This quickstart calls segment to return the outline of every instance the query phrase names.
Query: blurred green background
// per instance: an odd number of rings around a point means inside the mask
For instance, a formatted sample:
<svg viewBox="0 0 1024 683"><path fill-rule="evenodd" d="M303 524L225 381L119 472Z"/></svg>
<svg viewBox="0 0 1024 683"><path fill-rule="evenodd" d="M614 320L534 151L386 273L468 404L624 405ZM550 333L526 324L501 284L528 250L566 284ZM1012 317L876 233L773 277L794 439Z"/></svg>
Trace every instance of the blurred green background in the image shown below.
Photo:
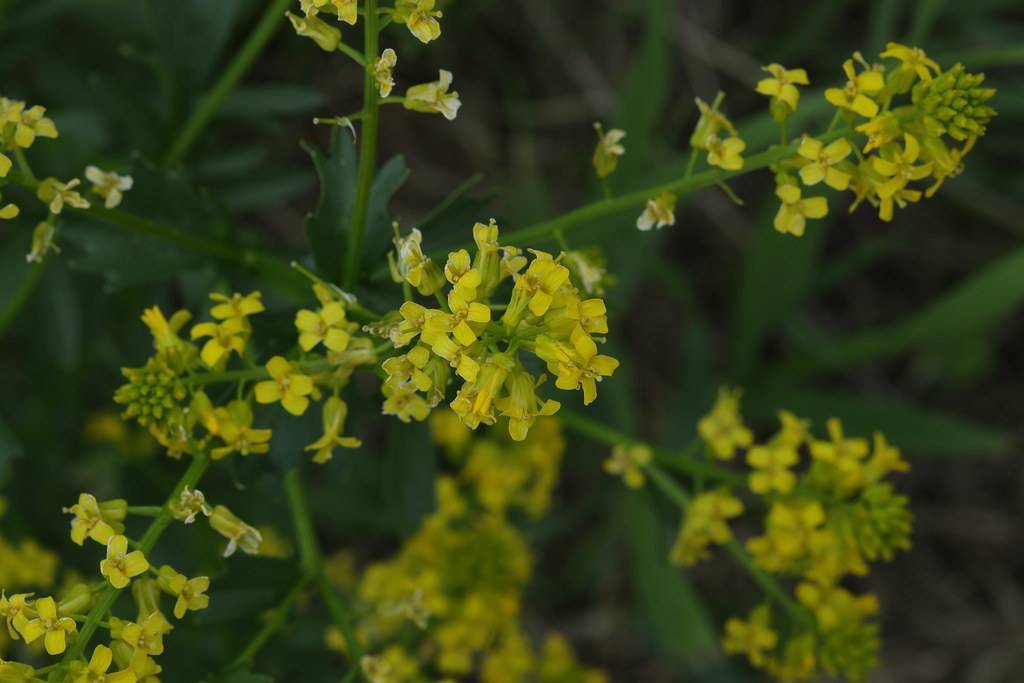
<svg viewBox="0 0 1024 683"><path fill-rule="evenodd" d="M590 164L594 120L627 130L627 153L612 180L617 192L638 189L681 175L698 96L710 100L719 89L751 152L774 142L778 132L753 87L765 62L806 67L811 79L792 129L820 130L830 115L820 91L841 78L840 62L859 48L871 60L889 39L917 44L946 67L957 61L988 74L999 116L967 160L967 170L935 196L883 223L867 207L850 216L838 199L802 240L781 236L770 227L776 205L768 172L735 181L742 208L714 189L686 199L675 228L641 235L628 214L585 226L568 236L571 247L602 246L618 284L608 292L614 352L624 363L594 408L610 425L668 447L684 447L720 382L744 386L746 413L764 429L782 407L815 419L841 416L851 432L882 431L911 458L915 469L902 479L918 518L914 549L864 582L883 601L884 664L874 681L1017 682L1024 662L1024 557L1018 539L1024 505L1019 451L1024 421L1024 166L1024 8L1015 0L910 0L788 2L631 0L468 0L444 3L443 39L424 47L401 29L385 32L383 44L399 51L398 90L450 68L464 105L455 123L387 108L382 121L380 162L401 154L410 173L390 207L405 228L420 224L431 250L464 240L473 221L494 216L505 229L520 228L599 197ZM188 113L235 53L267 3L247 0L0 0L0 95L45 105L62 131L59 141L39 140L28 155L38 174L73 177L89 163L132 172L136 185L123 204L127 210L219 241L269 250L284 260L307 257L303 216L317 205L318 178L300 141L325 150L331 135L311 117L355 112L363 89L359 70L282 27L181 165L160 164ZM5 187L24 215L0 228L0 474L9 504L2 531L14 540L31 534L84 572L93 560L69 544L61 509L82 490L154 503L168 489L180 467L151 451L95 445L84 433L91 416L110 411L121 365L142 364L150 345L138 315L149 304L202 311L210 289L262 289L270 305L255 334L269 348L290 335L297 281L110 228L79 216L61 216L60 253L36 272L24 262L38 209L29 197ZM605 449L573 437L553 512L529 531L539 563L528 597L527 620L564 630L586 662L606 668L614 681L754 681L720 654L716 635L725 616L744 612L755 595L747 579L719 561L684 576L666 563L677 513L645 493L631 493L599 470ZM335 459L314 485L314 506L327 548L351 547L361 560L387 555L432 504L431 482L439 466L422 428L380 420L375 379L355 385L350 423L368 447ZM249 634L256 614L274 604L295 570L288 562L243 558L220 564L216 539L177 530L162 548L231 578L214 586L212 608L173 636L191 655L164 662L166 681L198 680ZM217 467L208 486L243 516L290 533L278 477L317 426L309 421L282 420L271 457ZM272 676L326 680L338 663L321 648L323 621L314 613L257 661ZM380 215L366 263L380 265L390 226ZM359 293L381 310L401 297L370 292ZM458 186L464 190L441 211L433 210Z"/></svg>

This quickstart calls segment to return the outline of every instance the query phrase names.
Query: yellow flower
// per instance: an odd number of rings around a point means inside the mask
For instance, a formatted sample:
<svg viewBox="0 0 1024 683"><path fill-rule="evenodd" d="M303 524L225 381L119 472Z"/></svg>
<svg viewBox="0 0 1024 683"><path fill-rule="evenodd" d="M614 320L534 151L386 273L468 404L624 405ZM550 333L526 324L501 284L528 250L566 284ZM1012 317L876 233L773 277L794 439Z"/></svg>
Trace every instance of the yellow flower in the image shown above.
<svg viewBox="0 0 1024 683"><path fill-rule="evenodd" d="M392 415L407 423L411 420L422 421L430 414L430 408L424 398L417 393L414 387L404 384L386 384L381 388L385 398L382 408L383 415Z"/></svg>
<svg viewBox="0 0 1024 683"><path fill-rule="evenodd" d="M229 540L223 555L226 559L235 553L237 549L241 549L244 553L251 555L257 555L262 541L262 536L258 530L244 522L223 505L218 505L214 509L209 521L211 527L223 536Z"/></svg>
<svg viewBox="0 0 1024 683"><path fill-rule="evenodd" d="M746 655L751 665L758 668L763 667L766 661L765 653L775 648L778 641L778 635L771 627L771 618L770 607L765 603L752 610L746 621L736 618L730 618L725 625L725 635L722 642L723 649L729 654L742 654Z"/></svg>
<svg viewBox="0 0 1024 683"><path fill-rule="evenodd" d="M439 81L426 83L413 86L408 89L404 98L403 106L408 109L424 113L439 113L449 120L455 120L461 104L457 92L448 93L452 82L452 73L442 69L439 73ZM428 2L432 4L434 0L419 0L423 2Z"/></svg>
<svg viewBox="0 0 1024 683"><path fill-rule="evenodd" d="M210 517L211 511L206 502L205 495L197 489L191 489L186 485L179 496L178 500L173 502L170 507L173 516L185 524L191 524L199 514Z"/></svg>
<svg viewBox="0 0 1024 683"><path fill-rule="evenodd" d="M472 262L468 250L462 249L450 253L444 269L444 273L447 280L453 286L453 290L463 299L468 302L474 301L477 297L477 289L481 286L482 276L479 269L472 267Z"/></svg>
<svg viewBox="0 0 1024 683"><path fill-rule="evenodd" d="M721 387L711 412L698 421L698 433L711 449L717 459L728 460L734 456L736 448L750 446L753 440L752 432L744 425L739 411L741 391Z"/></svg>
<svg viewBox="0 0 1024 683"><path fill-rule="evenodd" d="M77 177L65 183L51 177L42 181L37 189L37 196L39 200L48 205L50 212L58 216L66 205L78 209L88 209L91 204L74 189L82 183Z"/></svg>
<svg viewBox="0 0 1024 683"><path fill-rule="evenodd" d="M358 4L357 0L302 0L303 10L308 14L312 8L318 9L328 5L333 6L337 14L338 20L343 21L351 25L356 25L358 16Z"/></svg>
<svg viewBox="0 0 1024 683"><path fill-rule="evenodd" d="M848 188L852 175L835 167L853 151L846 138L840 138L825 146L819 141L809 136L804 136L798 149L798 155L810 162L801 167L799 171L800 178L805 185L811 186L823 181L831 188L842 191Z"/></svg>
<svg viewBox="0 0 1024 683"><path fill-rule="evenodd" d="M397 53L391 48L387 48L381 53L381 57L372 64L369 68L375 79L380 97L384 98L388 97L391 93L395 84L393 77L393 72L397 62Z"/></svg>
<svg viewBox="0 0 1024 683"><path fill-rule="evenodd" d="M20 634L30 619L28 599L33 595L29 593L13 594L9 597L4 593L0 592L0 616L6 621L8 633L12 640L19 640Z"/></svg>
<svg viewBox="0 0 1024 683"><path fill-rule="evenodd" d="M210 455L213 460L219 460L235 452L245 456L252 454L260 454L269 452L269 442L273 433L268 429L252 429L253 416L251 405L247 400L231 401L226 407L214 409L211 425L216 427L211 431L224 442L223 446L211 449Z"/></svg>
<svg viewBox="0 0 1024 683"><path fill-rule="evenodd" d="M303 18L290 12L285 12L298 36L310 37L323 50L329 52L336 50L341 42L341 32L335 27L323 21L314 13L307 13Z"/></svg>
<svg viewBox="0 0 1024 683"><path fill-rule="evenodd" d="M543 377L538 381L527 371L520 369L510 373L506 381L508 395L494 400L495 406L501 411L501 415L509 419L509 436L516 441L525 441L530 429L538 417L554 415L560 408L560 403L553 400L543 400L538 397L535 390Z"/></svg>
<svg viewBox="0 0 1024 683"><path fill-rule="evenodd" d="M453 411L472 429L476 429L481 423L489 425L494 424L496 419L493 413L492 407L509 374L515 367L512 357L506 353L499 353L491 356L483 365L475 382L464 384L450 405Z"/></svg>
<svg viewBox="0 0 1024 683"><path fill-rule="evenodd" d="M19 216L20 210L18 206L10 202L6 204L0 204L0 220L9 220ZM0 168L3 167L4 162L7 158L0 154ZM7 160L8 167L9 169L9 160ZM1 174L0 177L4 177Z"/></svg>
<svg viewBox="0 0 1024 683"><path fill-rule="evenodd" d="M645 209L637 220L637 228L642 231L648 231L653 227L661 228L665 226L675 225L676 219L674 211L676 206L676 197L673 193L663 192L654 199L648 200Z"/></svg>
<svg viewBox="0 0 1024 683"><path fill-rule="evenodd" d="M626 132L620 129L612 129L605 132L601 123L595 123L594 127L597 134L598 140L593 156L593 164L599 178L606 178L614 172L621 156L625 154L625 148L622 144L622 140L626 136Z"/></svg>
<svg viewBox="0 0 1024 683"><path fill-rule="evenodd" d="M135 680L139 683L161 683L157 676L162 672L162 668L152 657L140 650L136 650L131 656L129 662L129 667L131 671L136 676Z"/></svg>
<svg viewBox="0 0 1024 683"><path fill-rule="evenodd" d="M430 351L422 346L417 346L406 354L389 358L382 363L382 368L387 375L387 383L393 385L412 385L416 390L425 392L431 388L433 380L422 370L430 358Z"/></svg>
<svg viewBox="0 0 1024 683"><path fill-rule="evenodd" d="M9 157L4 154L0 151L0 178L3 178L7 176L13 164Z"/></svg>
<svg viewBox="0 0 1024 683"><path fill-rule="evenodd" d="M319 464L327 463L333 456L334 447L351 448L359 448L362 444L358 438L342 436L348 409L347 404L341 399L335 396L330 396L324 403L322 416L323 428L323 435L320 439L306 447L306 451L316 451L313 461Z"/></svg>
<svg viewBox="0 0 1024 683"><path fill-rule="evenodd" d="M940 66L933 60L927 57L926 53L920 48L907 46L890 41L880 56L884 58L893 58L899 60L900 65L891 72L890 78L896 92L905 92L913 82L915 76L923 81L931 81L933 75L941 72Z"/></svg>
<svg viewBox="0 0 1024 683"><path fill-rule="evenodd" d="M830 418L827 423L830 441L812 441L810 448L813 458L833 465L839 473L841 485L845 487L854 486L860 483L863 476L862 467L864 458L868 455L869 447L867 440L862 438L847 439L844 434L841 422L835 418Z"/></svg>
<svg viewBox="0 0 1024 683"><path fill-rule="evenodd" d="M296 313L295 325L299 332L299 344L304 351L309 351L322 342L327 349L337 352L342 352L347 348L350 340L345 310L340 302L332 302L325 305L317 312L303 309Z"/></svg>
<svg viewBox="0 0 1024 683"><path fill-rule="evenodd" d="M801 68L793 69L788 69L777 63L773 63L761 68L772 77L760 80L755 88L758 93L772 97L772 113L776 120L784 120L788 114L794 112L797 108L799 97L799 91L795 85L809 85L809 81L805 70ZM784 103L787 107L783 109L777 108L776 102Z"/></svg>
<svg viewBox="0 0 1024 683"><path fill-rule="evenodd" d="M694 498L684 512L683 522L679 535L671 553L671 559L673 563L684 566L691 566L710 555L706 548L712 543L719 544L727 543L734 537L727 521L742 514L744 507L741 501L725 489L700 494Z"/></svg>
<svg viewBox="0 0 1024 683"><path fill-rule="evenodd" d="M729 137L723 140L716 135L712 135L703 140L703 148L708 151L707 162L711 165L727 170L740 170L744 163L741 153L745 148L745 142L738 137Z"/></svg>
<svg viewBox="0 0 1024 683"><path fill-rule="evenodd" d="M113 661L113 654L110 648L104 645L97 645L95 648L88 664L74 679L74 683L135 683L137 679L135 672L130 669L123 670L112 673L107 673Z"/></svg>
<svg viewBox="0 0 1024 683"><path fill-rule="evenodd" d="M766 535L749 539L747 543L747 548L757 564L767 571L780 571L786 569L807 552L815 531L825 523L825 511L818 502L798 500L784 503L776 502L772 506L766 520Z"/></svg>
<svg viewBox="0 0 1024 683"><path fill-rule="evenodd" d="M26 622L20 631L26 643L31 643L44 635L44 644L46 652L51 656L63 653L66 648L66 635L76 632L76 626L73 619L66 617L59 617L56 603L52 597L46 597L35 600L34 607L37 617Z"/></svg>
<svg viewBox="0 0 1024 683"><path fill-rule="evenodd" d="M725 96L723 92L718 92L713 102L710 106L700 98L695 98L695 102L698 108L700 115L690 140L690 145L695 148L706 149L706 141L712 137L717 137L720 131L725 131L730 137L736 137L738 132L727 117L718 110Z"/></svg>
<svg viewBox="0 0 1024 683"><path fill-rule="evenodd" d="M754 446L747 452L747 462L754 469L749 476L749 484L751 491L757 494L763 494L775 491L785 494L792 490L796 481L796 475L789 469L798 462L798 454L791 445L781 442L773 445L761 446Z"/></svg>
<svg viewBox="0 0 1024 683"><path fill-rule="evenodd" d="M603 468L608 474L621 476L628 487L636 489L641 488L645 482L644 468L650 463L653 457L653 452L650 447L644 444L637 444L623 445L619 444L613 447L610 457L604 461Z"/></svg>
<svg viewBox="0 0 1024 683"><path fill-rule="evenodd" d="M5 128L4 123L11 123L11 133L7 141L9 146L24 148L29 148L34 142L36 137L57 138L58 132L52 120L45 116L45 108L37 105L27 109L24 102L0 98L0 130Z"/></svg>
<svg viewBox="0 0 1024 683"><path fill-rule="evenodd" d="M858 620L864 616L869 616L876 613L878 609L877 599L872 593L857 597L842 587L827 583L809 582L801 582L796 589L796 595L799 601L813 611L820 629L827 631L851 619Z"/></svg>
<svg viewBox="0 0 1024 683"><path fill-rule="evenodd" d="M137 550L128 553L128 539L122 535L113 535L107 542L106 558L100 564L100 570L114 588L122 589L129 585L131 578L141 575L148 570L149 564L142 551Z"/></svg>
<svg viewBox="0 0 1024 683"><path fill-rule="evenodd" d="M475 381L481 365L472 357L472 350L467 348L456 342L446 335L432 336L430 343L433 353L448 362L460 377L469 382Z"/></svg>
<svg viewBox="0 0 1024 683"><path fill-rule="evenodd" d="M235 318L245 319L253 315L263 312L265 308L262 302L261 292L255 291L245 295L236 292L230 296L220 293L209 293L209 298L218 303L210 309L211 316L218 320L225 320Z"/></svg>
<svg viewBox="0 0 1024 683"><path fill-rule="evenodd" d="M186 310L180 310L174 313L168 320L157 305L144 310L141 319L153 336L154 350L159 354L164 354L181 350L185 345L178 335L179 330L191 319L191 313Z"/></svg>
<svg viewBox="0 0 1024 683"><path fill-rule="evenodd" d="M825 97L830 103L839 108L848 110L866 118L873 118L878 112L878 104L870 97L880 92L885 86L884 80L880 72L868 66L859 53L855 53L853 59L847 59L843 64L843 69L848 79L844 88L830 88L825 90ZM854 64L855 59L865 67L864 71L857 73Z"/></svg>
<svg viewBox="0 0 1024 683"><path fill-rule="evenodd" d="M902 151L897 151L896 145L886 146L881 151L881 156L872 157L872 168L887 179L876 187L877 194L882 199L889 199L905 188L909 182L922 179L930 175L932 171L932 163L914 165L920 155L920 145L914 136L907 133L904 136L904 146Z"/></svg>
<svg viewBox="0 0 1024 683"><path fill-rule="evenodd" d="M125 624L120 637L137 651L141 651L152 656L157 656L164 652L163 636L173 629L161 612L153 611L141 623L129 622Z"/></svg>
<svg viewBox="0 0 1024 683"><path fill-rule="evenodd" d="M315 389L312 378L295 370L289 362L281 356L273 356L265 366L272 379L255 384L255 397L258 402L263 404L272 403L280 401L284 409L290 413L297 416L303 414L309 405L309 395L314 393Z"/></svg>
<svg viewBox="0 0 1024 683"><path fill-rule="evenodd" d="M440 37L441 31L440 23L436 20L442 17L442 11L434 10L435 0L397 0L393 19L398 23L404 23L415 37L423 43L428 43Z"/></svg>
<svg viewBox="0 0 1024 683"><path fill-rule="evenodd" d="M613 374L620 363L612 357L598 354L595 341L580 328L576 328L570 339L571 346L542 337L537 338L536 354L547 363L549 371L556 375L556 387L565 390L576 390L582 388L584 396L584 404L588 405L596 399L596 383Z"/></svg>
<svg viewBox="0 0 1024 683"><path fill-rule="evenodd" d="M64 512L76 515L71 521L71 541L82 547L86 536L101 544L106 545L110 538L123 529L123 521L127 513L127 502L121 498L100 504L92 494L82 493L79 497L78 502L69 508L63 508Z"/></svg>
<svg viewBox="0 0 1024 683"><path fill-rule="evenodd" d="M190 333L191 339L195 340L204 337L210 337L201 350L200 357L209 368L222 369L233 351L240 356L244 354L249 334L250 328L243 318L228 318L219 322L203 322L193 326Z"/></svg>
<svg viewBox="0 0 1024 683"><path fill-rule="evenodd" d="M430 296L443 284L444 278L430 258L424 255L421 244L422 240L422 234L420 230L413 227L409 234L403 237L397 235L393 240L397 257L397 268L398 282L404 280L414 287L425 296Z"/></svg>
<svg viewBox="0 0 1024 683"><path fill-rule="evenodd" d="M537 251L537 256L523 274L516 276L512 297L502 320L507 328L512 329L517 326L526 308L534 315L541 316L545 314L555 301L555 296L563 286L568 283L570 274L567 268L551 259L549 255Z"/></svg>
<svg viewBox="0 0 1024 683"><path fill-rule="evenodd" d="M85 176L93 185L93 192L103 198L107 209L112 209L118 206L123 198L123 193L131 189L133 185L133 179L129 176L121 176L114 172L104 171L95 166L89 165L85 171Z"/></svg>
<svg viewBox="0 0 1024 683"><path fill-rule="evenodd" d="M468 301L461 296L456 289L449 292L448 301L451 312L448 316L437 316L428 321L426 327L427 331L433 333L450 331L456 340L464 346L469 346L477 341L477 334L472 325L476 325L481 328L491 320L491 309L486 304Z"/></svg>
<svg viewBox="0 0 1024 683"><path fill-rule="evenodd" d="M776 187L776 195L782 201L773 223L776 230L784 234L788 233L797 236L801 236L805 233L806 218L816 219L824 217L828 211L827 200L823 197L802 198L801 188L797 185L783 184Z"/></svg>

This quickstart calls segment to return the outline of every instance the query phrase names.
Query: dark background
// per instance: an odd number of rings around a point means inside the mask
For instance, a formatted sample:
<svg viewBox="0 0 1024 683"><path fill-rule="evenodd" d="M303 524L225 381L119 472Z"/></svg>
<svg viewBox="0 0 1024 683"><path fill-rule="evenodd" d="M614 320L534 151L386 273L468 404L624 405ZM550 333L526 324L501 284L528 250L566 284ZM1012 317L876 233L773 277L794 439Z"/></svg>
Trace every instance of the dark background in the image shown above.
<svg viewBox="0 0 1024 683"><path fill-rule="evenodd" d="M383 45L398 49L397 92L450 68L464 105L455 123L387 107L382 119L381 160L403 153L412 174L390 207L405 228L415 225L457 186L473 179L470 191L424 233L434 248L463 239L473 220L495 215L504 228L521 228L599 197L590 164L594 120L627 129L627 153L611 181L618 192L645 187L681 174L698 95L710 101L719 88L751 152L777 139L764 99L751 90L768 61L807 68L811 79L792 129L821 130L831 116L819 93L842 78L840 64L856 48L870 59L891 39L919 45L946 67L958 61L989 74L999 115L967 161L967 171L937 194L882 224L868 207L847 215L847 196L830 198L831 216L811 224L803 240L777 235L769 225L776 205L767 171L734 182L744 208L712 189L685 200L676 227L640 235L630 214L600 221L569 234L571 247L602 246L618 283L609 292L613 346L624 367L602 387L596 413L613 425L667 447L683 448L722 381L744 386L748 415L763 430L781 406L823 421L833 413L863 435L879 428L912 459L913 471L901 477L917 517L914 549L857 586L881 594L885 665L873 681L989 683L1020 680L1024 657L1024 561L1019 542L1024 477L1019 466L1024 286L1024 137L1024 13L1014 0L752 2L465 0L445 4L442 40L423 47L399 27L384 33ZM47 106L62 132L58 141L40 140L28 153L37 173L71 178L87 164L135 170L126 209L237 243L264 245L286 259L305 254L303 218L317 203L316 177L298 138L325 147L330 131L311 125L311 117L357 111L362 85L357 68L282 29L179 169L154 166L194 103L233 55L264 4L247 0L0 0L0 94ZM69 543L60 510L81 490L155 501L176 477L176 464L135 449L90 444L81 434L90 415L115 409L110 399L123 364L141 364L150 347L139 313L151 303L201 310L210 288L264 288L271 310L256 332L268 348L289 334L289 302L252 274L205 257L68 216L61 228L62 254L51 259L16 318L0 321L0 455L10 507L2 529L12 539L31 534L85 572L93 560ZM673 510L600 474L605 449L574 438L553 512L530 531L539 563L529 593L526 624L564 630L587 662L605 667L614 681L757 680L718 654L719 625L757 599L750 582L720 559L684 576L664 561L677 521ZM328 548L352 547L361 560L387 555L430 505L430 483L438 466L422 431L379 420L375 383L354 388L352 429L368 435L366 450L333 461L316 487L314 504ZM257 611L270 605L292 569L272 561L242 559L214 590L214 604L200 629L181 628L172 636L196 655L167 667L167 680L188 680L219 665ZM277 475L305 434L282 423L270 461L218 468L209 485L225 503L289 533ZM3 190L23 207L24 217L0 226L0 310L8 312L28 272L23 258L38 211L27 196ZM319 647L322 626L315 611L257 667L274 675L339 671ZM217 568L217 540L198 541L177 529L166 545ZM367 294L381 308L391 300Z"/></svg>

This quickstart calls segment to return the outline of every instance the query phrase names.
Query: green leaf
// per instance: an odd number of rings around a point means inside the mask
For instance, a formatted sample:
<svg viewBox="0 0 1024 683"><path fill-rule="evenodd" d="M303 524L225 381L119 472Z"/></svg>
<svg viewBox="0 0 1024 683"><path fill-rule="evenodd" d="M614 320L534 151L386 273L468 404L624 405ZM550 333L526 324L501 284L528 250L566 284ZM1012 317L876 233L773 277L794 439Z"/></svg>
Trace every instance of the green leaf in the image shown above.
<svg viewBox="0 0 1024 683"><path fill-rule="evenodd" d="M798 360L778 371L779 376L793 377L798 374L811 374L818 371L847 367L873 360L892 357L925 346L944 343L967 335L986 331L1024 305L1024 246L982 268L902 322L861 333L827 346L818 357Z"/></svg>
<svg viewBox="0 0 1024 683"><path fill-rule="evenodd" d="M6 421L0 416L0 483L4 483L8 476L10 466L13 460L24 456L24 450Z"/></svg>
<svg viewBox="0 0 1024 683"><path fill-rule="evenodd" d="M625 492L622 501L625 541L630 547L634 598L642 616L659 648L674 659L677 665L689 668L720 658L716 629L711 622L705 606L684 573L672 566L668 560L668 538L663 525L655 513L650 496L642 492Z"/></svg>
<svg viewBox="0 0 1024 683"><path fill-rule="evenodd" d="M744 412L753 420L764 422L774 421L777 410L786 409L813 420L816 431L820 434L828 417L839 417L847 433L868 436L877 431L883 433L889 441L909 454L921 456L971 456L1006 452L1015 441L1008 432L962 418L927 409L903 399L875 396L867 397L847 392L779 386L749 389L744 397Z"/></svg>
<svg viewBox="0 0 1024 683"><path fill-rule="evenodd" d="M437 454L426 423L392 424L388 430L386 448L383 455L382 480L382 493L386 509L393 520L395 530L401 537L406 537L418 530L422 518L435 508L434 484L437 473Z"/></svg>
<svg viewBox="0 0 1024 683"><path fill-rule="evenodd" d="M269 676L261 674L257 674L248 669L236 669L215 680L219 683L274 683L274 679Z"/></svg>
<svg viewBox="0 0 1024 683"><path fill-rule="evenodd" d="M386 252L392 236L391 225L392 221L387 210L390 200L406 181L410 173L406 166L404 156L398 155L388 160L377 172L372 185L368 201L367 229L365 237L364 260L364 270L368 271L380 263Z"/></svg>
<svg viewBox="0 0 1024 683"><path fill-rule="evenodd" d="M239 87L226 99L219 113L220 117L246 119L253 118L258 119L277 116L295 116L315 111L324 104L323 94L312 86L290 83L262 83L262 84Z"/></svg>
<svg viewBox="0 0 1024 683"><path fill-rule="evenodd" d="M316 169L320 184L320 198L316 211L306 217L306 233L317 268L326 277L334 281L341 281L345 243L354 200L357 166L356 152L351 136L347 130L336 128L332 131L329 153L325 157L320 150L304 142L303 147L310 155Z"/></svg>

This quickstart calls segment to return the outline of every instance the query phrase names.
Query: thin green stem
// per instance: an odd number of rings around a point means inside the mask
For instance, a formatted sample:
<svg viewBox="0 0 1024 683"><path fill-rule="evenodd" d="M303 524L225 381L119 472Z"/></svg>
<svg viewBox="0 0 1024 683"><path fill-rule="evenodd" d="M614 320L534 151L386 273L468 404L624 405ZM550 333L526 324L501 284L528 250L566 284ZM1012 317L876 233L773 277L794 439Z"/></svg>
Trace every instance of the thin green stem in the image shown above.
<svg viewBox="0 0 1024 683"><path fill-rule="evenodd" d="M255 367L248 369L207 373L194 375L186 379L185 383L194 387L222 383L230 383L270 379L269 373L265 367ZM320 360L300 361L292 363L300 372L314 374L328 370L332 367L328 361L320 359Z"/></svg>
<svg viewBox="0 0 1024 683"><path fill-rule="evenodd" d="M375 172L377 140L379 121L377 84L374 74L367 69L364 74L363 118L355 201L348 236L344 274L344 289L353 291L358 281L371 192ZM377 0L366 0L364 27L365 40L364 51L365 63L372 63L378 56Z"/></svg>
<svg viewBox="0 0 1024 683"><path fill-rule="evenodd" d="M132 515L154 517L158 516L164 509L162 506L127 506L127 514Z"/></svg>
<svg viewBox="0 0 1024 683"><path fill-rule="evenodd" d="M229 670L242 666L250 662L266 644L274 634L278 632L284 625L293 606L310 582L309 576L302 576L290 589L279 604L274 609L271 615L264 623L262 627L235 658L227 668Z"/></svg>
<svg viewBox="0 0 1024 683"><path fill-rule="evenodd" d="M144 533L139 543L139 548L146 554L151 552L157 541L172 521L171 504L179 499L182 491L186 486L194 488L209 466L210 459L207 453L201 452L194 457L193 461L172 490L166 503ZM100 625L103 618L110 610L122 590L109 585L104 588L97 601L86 617L86 620L79 632L78 636L67 651L61 661L62 666L82 657L93 634ZM59 674L56 670L50 677L51 681L60 680Z"/></svg>
<svg viewBox="0 0 1024 683"><path fill-rule="evenodd" d="M298 467L289 470L285 476L285 490L287 502L292 515L300 557L300 563L305 577L315 582L332 620L342 634L353 668L358 669L363 652L354 629L351 611L341 600L324 571L322 554L316 536L306 496Z"/></svg>
<svg viewBox="0 0 1024 683"><path fill-rule="evenodd" d="M15 158L19 169L24 175L34 182L37 179L24 153L24 150L20 148L15 148L14 151Z"/></svg>
<svg viewBox="0 0 1024 683"><path fill-rule="evenodd" d="M343 42L340 42L337 49L355 61L356 63L365 68L368 63L363 53L361 53Z"/></svg>
<svg viewBox="0 0 1024 683"><path fill-rule="evenodd" d="M164 166L170 166L183 159L220 108L226 98L233 90L259 56L281 23L285 10L292 4L293 0L272 0L245 42L216 82L200 99L163 157L162 162Z"/></svg>

